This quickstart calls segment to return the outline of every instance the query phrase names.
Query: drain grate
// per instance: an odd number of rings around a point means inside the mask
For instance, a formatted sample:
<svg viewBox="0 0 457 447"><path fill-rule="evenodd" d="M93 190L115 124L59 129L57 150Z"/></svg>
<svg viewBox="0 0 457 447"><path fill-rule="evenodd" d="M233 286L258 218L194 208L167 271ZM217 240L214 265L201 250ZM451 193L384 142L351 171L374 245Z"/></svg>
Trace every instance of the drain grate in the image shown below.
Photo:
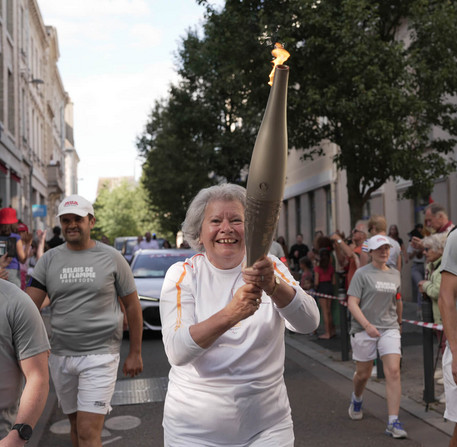
<svg viewBox="0 0 457 447"><path fill-rule="evenodd" d="M117 380L115 390L111 402L112 406L128 405L152 402L164 402L168 384L168 377L160 377L158 378L136 379Z"/></svg>

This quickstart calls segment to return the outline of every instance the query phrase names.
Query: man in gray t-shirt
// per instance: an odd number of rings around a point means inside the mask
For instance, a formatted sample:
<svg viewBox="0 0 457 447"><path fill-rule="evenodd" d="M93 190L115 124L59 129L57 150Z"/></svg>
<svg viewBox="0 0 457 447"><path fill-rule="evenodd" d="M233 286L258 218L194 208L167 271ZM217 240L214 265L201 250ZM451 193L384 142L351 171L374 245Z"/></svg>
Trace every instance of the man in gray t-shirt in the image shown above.
<svg viewBox="0 0 457 447"><path fill-rule="evenodd" d="M91 445L101 445L101 433L105 416L111 410L110 403L117 375L123 319L118 297L124 306L129 326L130 351L123 366L123 373L133 377L143 370L141 355L142 327L142 313L132 273L125 259L113 248L91 239L90 234L95 222L94 211L91 203L77 194L64 199L59 206L58 213L65 243L46 252L40 259L35 267L30 286L26 290L39 309L47 294L50 300L51 314L51 355L49 360L52 378L63 412L68 415L71 425L72 442L74 446L81 445L82 441Z"/></svg>
<svg viewBox="0 0 457 447"><path fill-rule="evenodd" d="M440 311L447 340L446 346L442 361L446 404L446 408L444 416L447 420L457 422L457 355L454 355L457 348L457 311L456 307L457 301L457 229L450 231L446 243L441 263L441 280L440 293L438 302ZM457 425L456 423L450 445L457 445Z"/></svg>
<svg viewBox="0 0 457 447"><path fill-rule="evenodd" d="M9 445L19 445L28 439L44 408L49 390L49 377L47 361L49 348L48 337L41 316L29 297L14 284L4 280L0 279L0 434L0 439L8 438Z"/></svg>

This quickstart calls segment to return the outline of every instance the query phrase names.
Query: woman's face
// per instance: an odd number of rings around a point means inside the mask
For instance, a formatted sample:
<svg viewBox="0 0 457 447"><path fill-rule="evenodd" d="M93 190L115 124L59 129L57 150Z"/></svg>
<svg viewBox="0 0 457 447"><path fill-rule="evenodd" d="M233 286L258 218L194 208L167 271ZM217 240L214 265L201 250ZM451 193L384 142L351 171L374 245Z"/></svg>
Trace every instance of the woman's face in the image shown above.
<svg viewBox="0 0 457 447"><path fill-rule="evenodd" d="M374 261L379 264L386 264L388 260L390 253L390 246L389 244L385 244L375 250L370 251L373 261Z"/></svg>
<svg viewBox="0 0 457 447"><path fill-rule="evenodd" d="M437 251L431 248L425 246L424 251L427 263L428 262L433 262L440 258L442 256L442 252L441 251Z"/></svg>
<svg viewBox="0 0 457 447"><path fill-rule="evenodd" d="M210 262L216 267L222 269L227 269L234 268L242 262L245 252L244 227L244 206L238 201L213 200L207 204L201 229L200 240L204 247Z"/></svg>

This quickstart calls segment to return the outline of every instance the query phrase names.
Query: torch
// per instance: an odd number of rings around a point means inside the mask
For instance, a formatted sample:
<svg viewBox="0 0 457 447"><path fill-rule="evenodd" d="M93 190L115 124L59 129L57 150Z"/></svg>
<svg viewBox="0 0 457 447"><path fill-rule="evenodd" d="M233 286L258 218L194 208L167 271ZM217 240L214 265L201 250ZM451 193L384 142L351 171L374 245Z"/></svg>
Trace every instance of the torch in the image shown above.
<svg viewBox="0 0 457 447"><path fill-rule="evenodd" d="M263 119L256 140L253 151L249 170L246 195L245 234L247 261L247 267L252 266L254 262L268 253L278 223L285 182L287 157L287 117L286 110L289 67L281 64L289 57L289 53L280 44L276 44L272 54L277 57L273 62L274 66L270 76L270 85L272 85Z"/></svg>

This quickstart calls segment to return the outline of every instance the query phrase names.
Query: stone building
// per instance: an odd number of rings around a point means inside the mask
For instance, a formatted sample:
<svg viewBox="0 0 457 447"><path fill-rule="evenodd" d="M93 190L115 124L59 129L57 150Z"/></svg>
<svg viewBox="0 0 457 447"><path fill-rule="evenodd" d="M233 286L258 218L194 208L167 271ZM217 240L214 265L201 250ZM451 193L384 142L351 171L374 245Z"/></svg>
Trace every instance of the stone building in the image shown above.
<svg viewBox="0 0 457 447"><path fill-rule="evenodd" d="M37 0L2 0L0 4L0 203L1 207L10 206L16 209L20 219L34 229L40 227L52 227L58 204L65 194L76 193L77 164L78 158L74 147L72 113L67 111L72 105L68 94L65 90L57 65L60 56L56 29L43 23ZM37 217L32 216L42 213L45 208L47 216ZM33 212L32 205L39 205Z"/></svg>

